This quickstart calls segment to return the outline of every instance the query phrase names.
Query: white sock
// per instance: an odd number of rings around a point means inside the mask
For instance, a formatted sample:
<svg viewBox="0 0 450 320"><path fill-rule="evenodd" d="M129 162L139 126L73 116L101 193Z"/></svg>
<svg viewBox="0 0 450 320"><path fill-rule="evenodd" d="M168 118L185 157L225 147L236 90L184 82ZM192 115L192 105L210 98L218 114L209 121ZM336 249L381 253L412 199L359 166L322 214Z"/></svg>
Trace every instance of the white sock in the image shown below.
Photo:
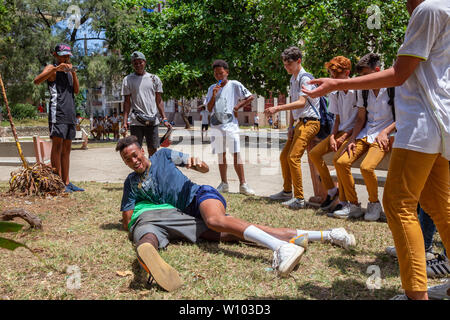
<svg viewBox="0 0 450 320"><path fill-rule="evenodd" d="M338 188L336 187L333 188L328 190L328 194L330 197L334 197L336 194L338 190Z"/></svg>
<svg viewBox="0 0 450 320"><path fill-rule="evenodd" d="M256 243L272 250L275 251L282 245L287 243L289 242L283 241L274 237L260 229L252 225L250 225L250 226L246 228L243 235L246 240Z"/></svg>
<svg viewBox="0 0 450 320"><path fill-rule="evenodd" d="M298 236L302 234L308 234L308 240L311 241L324 241L328 240L330 232L331 231L317 231L301 230L297 230L297 236Z"/></svg>

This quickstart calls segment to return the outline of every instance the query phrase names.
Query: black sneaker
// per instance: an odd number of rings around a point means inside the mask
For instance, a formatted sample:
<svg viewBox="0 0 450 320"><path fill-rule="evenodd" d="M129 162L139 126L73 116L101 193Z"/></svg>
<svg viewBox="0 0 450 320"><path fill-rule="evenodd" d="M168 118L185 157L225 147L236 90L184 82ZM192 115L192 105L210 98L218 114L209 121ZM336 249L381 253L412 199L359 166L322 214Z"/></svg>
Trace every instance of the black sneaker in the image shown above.
<svg viewBox="0 0 450 320"><path fill-rule="evenodd" d="M327 197L325 201L320 205L320 209L323 211L327 211L332 207L333 203L337 198L338 196L338 192L336 192L336 194L332 197L329 195L327 195Z"/></svg>

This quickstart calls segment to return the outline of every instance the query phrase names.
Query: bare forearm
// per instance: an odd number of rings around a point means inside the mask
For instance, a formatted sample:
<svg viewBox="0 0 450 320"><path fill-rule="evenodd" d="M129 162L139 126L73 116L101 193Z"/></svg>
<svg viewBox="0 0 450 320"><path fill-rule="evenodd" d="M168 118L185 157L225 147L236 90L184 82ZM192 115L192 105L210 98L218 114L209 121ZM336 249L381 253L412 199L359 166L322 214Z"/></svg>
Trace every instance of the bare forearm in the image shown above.
<svg viewBox="0 0 450 320"><path fill-rule="evenodd" d="M73 82L73 89L75 94L78 94L79 92L79 81L76 73L74 72L72 72Z"/></svg>
<svg viewBox="0 0 450 320"><path fill-rule="evenodd" d="M207 107L208 111L211 112L212 112L213 109L215 104L215 97L212 97L210 101L208 102Z"/></svg>
<svg viewBox="0 0 450 320"><path fill-rule="evenodd" d="M304 108L306 104L306 99L302 97L300 99L294 102L288 103L290 104L278 105L276 108L276 112L284 111L288 111Z"/></svg>
<svg viewBox="0 0 450 320"><path fill-rule="evenodd" d="M131 211L126 211L122 212L122 225L124 230L128 231L128 225L131 220L131 215L132 217L133 210L129 210Z"/></svg>

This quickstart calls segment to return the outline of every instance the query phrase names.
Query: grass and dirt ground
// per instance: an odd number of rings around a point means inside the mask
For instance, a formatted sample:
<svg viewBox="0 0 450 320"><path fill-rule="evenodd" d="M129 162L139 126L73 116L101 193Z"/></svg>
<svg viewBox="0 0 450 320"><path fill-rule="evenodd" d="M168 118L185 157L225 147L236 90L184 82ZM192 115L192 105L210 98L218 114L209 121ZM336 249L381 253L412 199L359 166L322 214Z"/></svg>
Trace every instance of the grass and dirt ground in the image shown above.
<svg viewBox="0 0 450 320"><path fill-rule="evenodd" d="M314 230L323 230L332 227L344 227L357 238L357 248L351 251L323 243L311 243L302 258L298 269L287 278L279 278L270 270L272 257L270 250L244 244L234 244L202 242L198 245L184 242L172 243L161 254L166 261L178 270L185 283L183 287L171 293L165 292L154 283L150 286L146 283L147 275L139 265L133 247L121 225L120 203L123 185L107 183L76 183L87 192L72 194L66 197L46 198L19 198L6 195L8 183L0 183L0 211L15 208L22 208L38 216L43 222L43 230L32 230L26 226L18 233L1 234L28 245L42 260L37 259L28 249L19 248L14 251L0 250L0 299L217 299L388 299L402 291L401 287L397 261L383 252L385 247L392 244L391 234L386 223L379 222L369 223L361 219L349 221L335 219L322 215L311 209L295 211L283 208L279 204L260 197L246 197L236 194L225 194L229 214L255 223L280 227L293 227ZM370 265L379 266L382 280L381 289L368 290L365 282L374 274L366 272ZM80 269L80 289L73 289L76 274L70 272L70 265ZM431 280L430 284L439 284L439 280ZM18 223L27 224L19 218Z"/></svg>

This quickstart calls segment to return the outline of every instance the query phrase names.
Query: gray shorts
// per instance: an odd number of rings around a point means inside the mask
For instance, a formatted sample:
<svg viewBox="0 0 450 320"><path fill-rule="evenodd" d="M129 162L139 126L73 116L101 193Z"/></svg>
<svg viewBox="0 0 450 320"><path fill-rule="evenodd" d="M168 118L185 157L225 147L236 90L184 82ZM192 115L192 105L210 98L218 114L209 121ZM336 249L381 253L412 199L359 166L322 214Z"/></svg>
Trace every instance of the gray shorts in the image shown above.
<svg viewBox="0 0 450 320"><path fill-rule="evenodd" d="M210 230L202 219L195 218L184 213L177 209L162 209L160 210L150 210L142 213L138 218L129 231L129 239L136 244L146 233L154 233L158 240L160 249L165 248L171 240L187 240L193 243L196 243L201 235L206 231Z"/></svg>
<svg viewBox="0 0 450 320"><path fill-rule="evenodd" d="M138 139L138 143L142 146L143 146L143 142L144 136L148 147L155 149L156 149L160 146L159 142L158 125L152 126L143 126L134 125L130 126L130 134L136 136Z"/></svg>

